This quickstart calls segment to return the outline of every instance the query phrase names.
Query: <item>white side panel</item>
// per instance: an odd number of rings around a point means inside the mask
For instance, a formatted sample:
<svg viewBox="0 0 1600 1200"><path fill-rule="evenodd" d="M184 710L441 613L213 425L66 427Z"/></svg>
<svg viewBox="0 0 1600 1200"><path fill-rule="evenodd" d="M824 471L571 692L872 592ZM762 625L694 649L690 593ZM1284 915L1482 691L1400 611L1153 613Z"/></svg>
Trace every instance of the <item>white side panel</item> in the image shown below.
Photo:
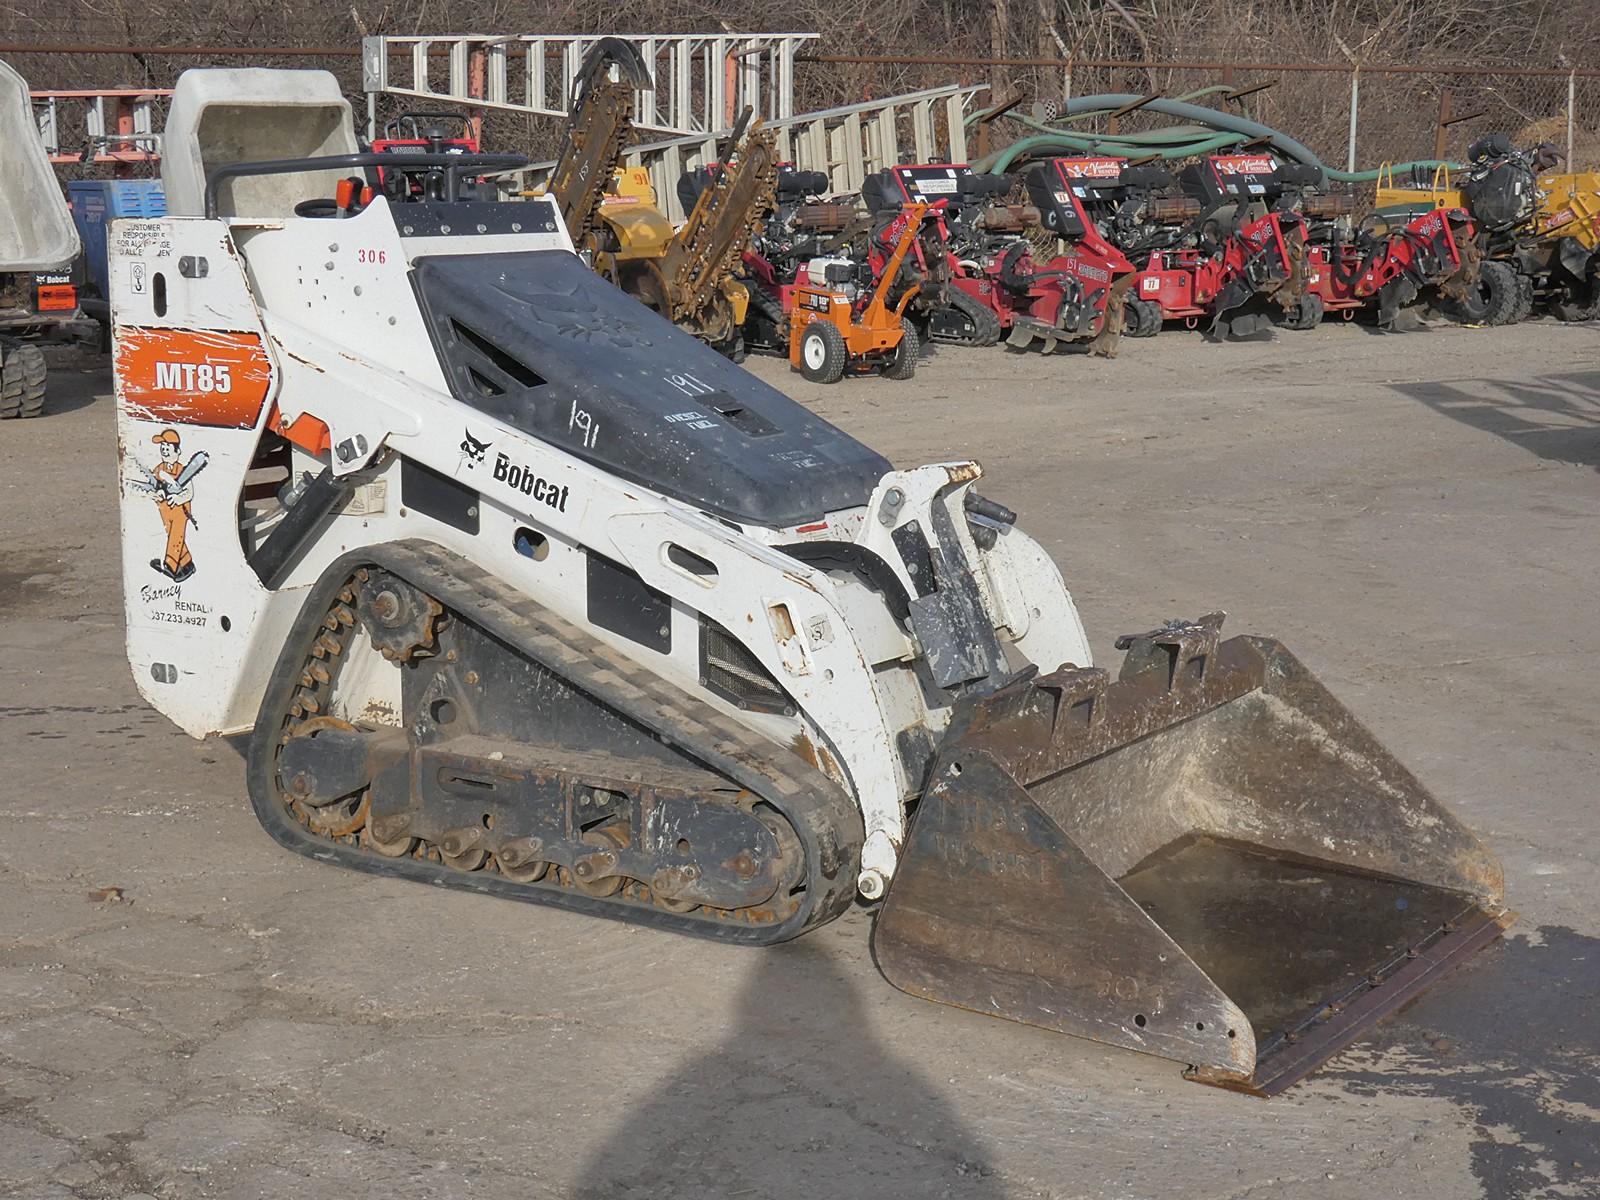
<svg viewBox="0 0 1600 1200"><path fill-rule="evenodd" d="M249 726L262 685L299 600L298 594L271 596L245 562L238 534L239 495L280 376L223 225L213 221L114 222L109 257L113 305L124 589L129 660L139 689L148 701L193 736ZM180 274L179 263L187 258L191 277Z"/></svg>

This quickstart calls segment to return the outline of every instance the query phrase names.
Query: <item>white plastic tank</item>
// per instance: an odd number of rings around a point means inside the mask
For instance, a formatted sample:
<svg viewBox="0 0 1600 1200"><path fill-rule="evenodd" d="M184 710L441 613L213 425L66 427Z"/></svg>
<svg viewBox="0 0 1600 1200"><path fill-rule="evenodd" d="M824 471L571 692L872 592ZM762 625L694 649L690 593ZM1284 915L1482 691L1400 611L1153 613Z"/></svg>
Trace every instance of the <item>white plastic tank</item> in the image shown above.
<svg viewBox="0 0 1600 1200"><path fill-rule="evenodd" d="M63 191L45 152L34 117L27 83L8 65L0 61L0 145L5 148L4 170L0 170L0 271L15 272L45 271L64 267L77 257L81 246Z"/></svg>

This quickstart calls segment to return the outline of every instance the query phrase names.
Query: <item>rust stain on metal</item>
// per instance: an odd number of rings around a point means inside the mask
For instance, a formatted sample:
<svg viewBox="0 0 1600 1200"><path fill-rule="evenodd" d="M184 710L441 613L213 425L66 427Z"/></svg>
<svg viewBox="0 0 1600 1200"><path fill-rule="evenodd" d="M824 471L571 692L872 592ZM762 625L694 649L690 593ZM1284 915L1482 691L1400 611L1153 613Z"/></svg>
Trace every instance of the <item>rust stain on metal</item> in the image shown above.
<svg viewBox="0 0 1600 1200"><path fill-rule="evenodd" d="M290 350L280 341L274 338L273 343L276 349L285 357L319 374L326 374L326 369L312 360ZM340 352L343 357L350 358L348 354Z"/></svg>
<svg viewBox="0 0 1600 1200"><path fill-rule="evenodd" d="M790 582L808 591L817 592L817 588L814 585L811 580L790 570L783 571L783 577Z"/></svg>
<svg viewBox="0 0 1600 1200"><path fill-rule="evenodd" d="M830 778L842 781L842 772L836 759L825 746L814 741L805 731L798 731L791 743L791 749L809 764L815 767Z"/></svg>
<svg viewBox="0 0 1600 1200"><path fill-rule="evenodd" d="M371 722L388 725L399 724L399 715L390 703L382 699L374 698L368 701L363 710L363 719Z"/></svg>

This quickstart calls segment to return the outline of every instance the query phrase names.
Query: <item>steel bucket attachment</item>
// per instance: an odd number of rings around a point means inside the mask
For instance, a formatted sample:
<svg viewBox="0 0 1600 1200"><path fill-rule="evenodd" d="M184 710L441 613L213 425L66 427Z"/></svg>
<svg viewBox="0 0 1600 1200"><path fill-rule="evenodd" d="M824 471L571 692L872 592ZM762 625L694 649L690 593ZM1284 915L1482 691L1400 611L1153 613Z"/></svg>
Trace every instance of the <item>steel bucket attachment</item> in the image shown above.
<svg viewBox="0 0 1600 1200"><path fill-rule="evenodd" d="M1221 613L1199 621L1121 640L1128 654L1116 683L1102 670L1070 668L1017 680L959 712L938 758L874 935L875 958L891 983L915 995L1184 1062L1188 1078L1268 1096L1301 1078L1509 926L1500 864L1284 647L1266 638L1236 637L1219 644Z"/></svg>

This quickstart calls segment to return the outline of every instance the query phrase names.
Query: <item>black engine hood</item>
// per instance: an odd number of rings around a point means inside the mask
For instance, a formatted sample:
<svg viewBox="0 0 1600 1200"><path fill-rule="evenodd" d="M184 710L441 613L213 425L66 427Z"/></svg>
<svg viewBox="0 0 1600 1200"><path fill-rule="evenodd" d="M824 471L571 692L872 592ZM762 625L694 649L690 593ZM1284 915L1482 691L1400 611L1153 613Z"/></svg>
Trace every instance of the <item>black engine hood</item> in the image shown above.
<svg viewBox="0 0 1600 1200"><path fill-rule="evenodd" d="M601 279L569 251L423 256L413 264L413 282L451 391L462 402L616 475L733 521L770 527L790 527L838 510L863 505L890 462Z"/></svg>

